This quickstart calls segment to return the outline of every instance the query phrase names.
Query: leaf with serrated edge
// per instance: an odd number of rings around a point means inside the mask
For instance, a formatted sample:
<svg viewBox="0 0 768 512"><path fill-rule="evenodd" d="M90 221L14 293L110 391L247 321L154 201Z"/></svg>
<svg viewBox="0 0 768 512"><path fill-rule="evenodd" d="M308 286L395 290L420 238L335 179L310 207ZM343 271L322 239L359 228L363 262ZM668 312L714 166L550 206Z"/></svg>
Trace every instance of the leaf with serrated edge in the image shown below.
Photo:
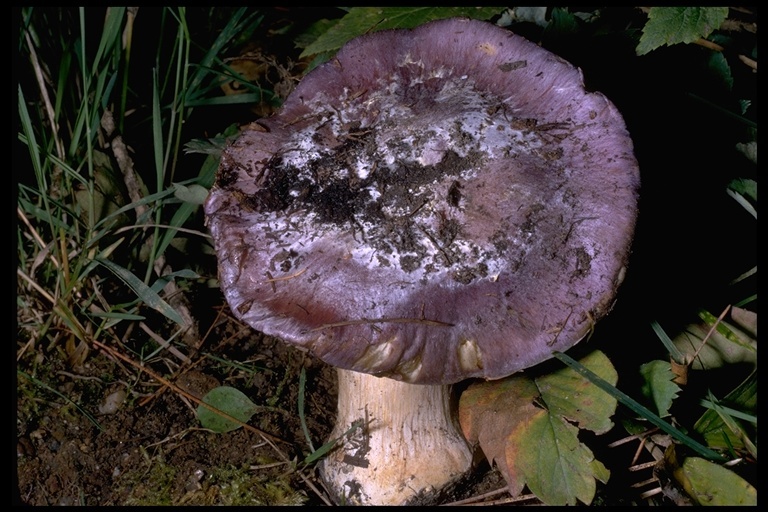
<svg viewBox="0 0 768 512"><path fill-rule="evenodd" d="M644 381L642 388L643 394L654 402L659 416L664 417L669 415L669 409L672 405L673 401L677 398L680 388L673 380L675 376L671 368L671 362L659 360L654 360L640 366L640 372L643 377Z"/></svg>
<svg viewBox="0 0 768 512"><path fill-rule="evenodd" d="M511 435L506 453L508 465L521 473L523 479L534 494L547 505L575 505L577 500L589 505L594 497L596 487L595 478L604 478L607 471L601 464L596 473L592 465L595 460L591 451L578 440L578 428L543 410L539 410L530 420L516 429L514 441Z"/></svg>
<svg viewBox="0 0 768 512"><path fill-rule="evenodd" d="M649 14L649 18L645 26L636 50L637 55L643 55L662 46L680 43L690 43L702 37L706 37L714 30L718 28L727 17L728 13L728 7L651 7Z"/></svg>
<svg viewBox="0 0 768 512"><path fill-rule="evenodd" d="M463 16L477 19L486 20L503 11L503 7L480 8L476 7L354 7L349 12L327 31L306 47L299 57L304 57L337 50L348 41L360 35L386 29L412 28L432 20Z"/></svg>
<svg viewBox="0 0 768 512"><path fill-rule="evenodd" d="M606 482L610 473L577 438L578 428L567 422L564 418L578 423L580 427L602 433L611 427L610 418L617 405L614 399L569 368L533 380L520 374L500 380L473 384L462 394L459 405L460 425L469 442L479 444L489 461L494 461L506 480L512 495L518 495L526 484L546 504L574 504L578 500L590 504L595 492L595 479ZM582 359L582 364L613 384L617 381L616 371L602 352L595 352ZM542 409L536 402L545 405L548 409Z"/></svg>
<svg viewBox="0 0 768 512"><path fill-rule="evenodd" d="M591 430L598 434L606 433L613 425L610 419L617 406L617 400L609 395L569 368L535 379L542 398L550 413L562 416L572 421L577 422L580 428ZM618 379L617 372L603 352L595 351L584 357L581 363L606 381L615 385Z"/></svg>

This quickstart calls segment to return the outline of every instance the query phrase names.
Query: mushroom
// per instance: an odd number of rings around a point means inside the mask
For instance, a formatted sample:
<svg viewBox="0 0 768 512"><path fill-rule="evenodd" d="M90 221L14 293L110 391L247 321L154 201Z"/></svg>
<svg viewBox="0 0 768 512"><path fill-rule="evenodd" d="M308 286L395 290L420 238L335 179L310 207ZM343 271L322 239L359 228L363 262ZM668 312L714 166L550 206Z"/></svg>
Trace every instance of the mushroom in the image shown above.
<svg viewBox="0 0 768 512"><path fill-rule="evenodd" d="M632 143L620 113L603 94L585 91L581 70L523 38L487 22L456 18L431 22L416 28L380 31L351 40L329 61L306 75L276 114L253 125L225 150L205 211L219 260L220 286L235 316L256 329L297 346L339 369L338 419L331 439L344 435L344 444L323 461L322 477L340 504L407 504L440 491L472 468L472 454L452 417L450 385L467 378L498 379L541 362L579 342L611 308L627 262L636 219L639 174Z"/></svg>

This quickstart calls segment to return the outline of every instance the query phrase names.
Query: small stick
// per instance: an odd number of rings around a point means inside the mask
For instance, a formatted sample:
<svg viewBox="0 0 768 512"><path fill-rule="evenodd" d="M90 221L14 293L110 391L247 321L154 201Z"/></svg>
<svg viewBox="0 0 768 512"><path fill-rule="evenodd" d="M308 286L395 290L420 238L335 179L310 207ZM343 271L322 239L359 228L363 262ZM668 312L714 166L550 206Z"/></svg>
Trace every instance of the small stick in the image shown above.
<svg viewBox="0 0 768 512"><path fill-rule="evenodd" d="M271 275L268 271L266 274L268 277L267 282L273 283L274 282L287 280L292 279L298 277L307 271L308 267L288 276L283 276L275 278L271 277Z"/></svg>
<svg viewBox="0 0 768 512"><path fill-rule="evenodd" d="M705 345L709 338L730 309L731 305L728 305L722 312L716 321L712 326L703 340L701 344L693 355L691 361L695 360L698 355L700 351Z"/></svg>

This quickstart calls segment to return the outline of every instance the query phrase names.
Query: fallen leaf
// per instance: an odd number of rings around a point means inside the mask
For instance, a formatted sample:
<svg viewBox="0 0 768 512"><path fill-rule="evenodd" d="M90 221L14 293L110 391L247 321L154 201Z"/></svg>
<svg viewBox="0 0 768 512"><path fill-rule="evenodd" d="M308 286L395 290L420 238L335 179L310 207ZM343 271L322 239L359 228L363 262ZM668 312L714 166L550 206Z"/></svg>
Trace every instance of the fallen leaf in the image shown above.
<svg viewBox="0 0 768 512"><path fill-rule="evenodd" d="M206 394L202 401L244 423L248 422L257 409L254 403L242 392L232 387L220 386ZM197 415L203 427L218 433L223 433L238 429L241 425L209 409L203 405L199 405L197 409Z"/></svg>
<svg viewBox="0 0 768 512"><path fill-rule="evenodd" d="M496 465L507 481L510 493L514 496L521 493L525 485L546 504L553 505L575 504L579 501L588 505L594 497L597 479L606 483L610 473L578 439L578 428L593 430L597 434L606 432L612 425L610 418L616 410L617 401L570 368L565 368L554 373L533 379L521 374L499 380L473 384L461 395L459 407L459 420L465 436L472 444L478 444L489 461ZM582 359L581 363L612 384L617 381L616 371L603 353L596 351Z"/></svg>

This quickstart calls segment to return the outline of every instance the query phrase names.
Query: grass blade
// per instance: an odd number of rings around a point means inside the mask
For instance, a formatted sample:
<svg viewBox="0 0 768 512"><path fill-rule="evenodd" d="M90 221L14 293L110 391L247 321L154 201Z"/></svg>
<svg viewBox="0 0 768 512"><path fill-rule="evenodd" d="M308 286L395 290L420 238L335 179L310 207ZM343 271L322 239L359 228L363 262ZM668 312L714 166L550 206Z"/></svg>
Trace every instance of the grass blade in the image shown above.
<svg viewBox="0 0 768 512"><path fill-rule="evenodd" d="M654 320L651 324L651 326L656 334L662 342L674 361L680 364L686 364L684 356L665 332L658 322Z"/></svg>
<svg viewBox="0 0 768 512"><path fill-rule="evenodd" d="M724 463L727 459L718 453L696 441L668 423L648 409L601 378L569 356L557 351L552 354L562 362L579 373L591 382L612 396L622 404L683 444L708 459Z"/></svg>
<svg viewBox="0 0 768 512"><path fill-rule="evenodd" d="M306 422L304 411L305 390L306 380L306 372L302 366L299 379L298 409L298 411L302 430L307 441L309 447L312 452L316 451L313 445L309 431Z"/></svg>
<svg viewBox="0 0 768 512"><path fill-rule="evenodd" d="M126 269L108 260L96 257L96 261L114 273L119 278L131 288L142 301L169 319L181 326L186 328L186 324L181 316L153 290L139 279L132 273Z"/></svg>

